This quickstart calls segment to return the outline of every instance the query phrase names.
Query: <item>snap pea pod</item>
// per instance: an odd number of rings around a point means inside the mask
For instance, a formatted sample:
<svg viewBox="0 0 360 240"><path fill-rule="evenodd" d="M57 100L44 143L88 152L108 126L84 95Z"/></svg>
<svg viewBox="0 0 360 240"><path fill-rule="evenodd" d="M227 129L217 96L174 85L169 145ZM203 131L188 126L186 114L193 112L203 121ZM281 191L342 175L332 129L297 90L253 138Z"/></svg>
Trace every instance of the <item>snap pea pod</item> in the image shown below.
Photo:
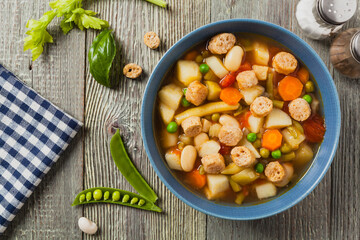
<svg viewBox="0 0 360 240"><path fill-rule="evenodd" d="M130 192L118 189L113 188L101 187L96 188L90 188L85 190L81 192L76 196L72 206L82 205L86 204L95 203L109 203L132 207L140 209L158 212L162 212L162 209L157 206L152 202L140 195ZM95 191L104 193L108 192L106 195L110 195L107 199L103 193L102 197L98 200L95 200L93 196ZM116 197L110 197L114 195L115 192ZM83 196L89 196L85 199Z"/></svg>
<svg viewBox="0 0 360 240"><path fill-rule="evenodd" d="M122 174L126 179L134 188L139 194L144 196L144 197L152 202L156 202L158 197L151 187L147 183L143 177L140 174L129 158L120 135L119 131L118 129L111 139L110 144L110 149L112 157L116 165Z"/></svg>

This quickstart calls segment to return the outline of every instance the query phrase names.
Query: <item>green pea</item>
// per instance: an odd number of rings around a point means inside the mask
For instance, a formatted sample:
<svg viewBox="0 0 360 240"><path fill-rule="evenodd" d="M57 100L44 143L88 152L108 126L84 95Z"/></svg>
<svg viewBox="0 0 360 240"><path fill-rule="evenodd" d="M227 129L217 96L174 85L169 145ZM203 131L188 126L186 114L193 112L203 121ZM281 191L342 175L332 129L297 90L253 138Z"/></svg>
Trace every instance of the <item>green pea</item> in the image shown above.
<svg viewBox="0 0 360 240"><path fill-rule="evenodd" d="M120 199L120 192L118 191L114 191L116 192L113 192L112 196L112 200L115 201L119 201Z"/></svg>
<svg viewBox="0 0 360 240"><path fill-rule="evenodd" d="M285 143L280 147L280 151L285 154L288 153L290 153L292 150L291 146L287 143Z"/></svg>
<svg viewBox="0 0 360 240"><path fill-rule="evenodd" d="M84 202L86 198L85 194L81 194L79 198L79 202Z"/></svg>
<svg viewBox="0 0 360 240"><path fill-rule="evenodd" d="M170 133L175 133L177 131L178 127L177 123L173 121L174 122L170 122L167 127L167 131Z"/></svg>
<svg viewBox="0 0 360 240"><path fill-rule="evenodd" d="M210 52L206 50L205 50L201 52L202 57L205 58L209 56L210 56Z"/></svg>
<svg viewBox="0 0 360 240"><path fill-rule="evenodd" d="M187 89L188 88L184 88L183 90L183 94L186 95Z"/></svg>
<svg viewBox="0 0 360 240"><path fill-rule="evenodd" d="M260 150L260 154L262 158L268 158L270 154L270 151L269 150L265 148L261 148Z"/></svg>
<svg viewBox="0 0 360 240"><path fill-rule="evenodd" d="M139 206L142 206L146 203L144 199L140 199L140 201L138 203Z"/></svg>
<svg viewBox="0 0 360 240"><path fill-rule="evenodd" d="M93 193L93 198L96 200L101 200L103 195L101 190L100 189L96 189Z"/></svg>
<svg viewBox="0 0 360 240"><path fill-rule="evenodd" d="M247 136L247 140L250 142L255 142L257 138L257 137L255 133L249 133Z"/></svg>
<svg viewBox="0 0 360 240"><path fill-rule="evenodd" d="M260 148L261 146L261 141L262 140L258 139L253 143L253 146L256 148Z"/></svg>
<svg viewBox="0 0 360 240"><path fill-rule="evenodd" d="M188 107L192 104L184 97L181 99L181 105L184 107Z"/></svg>
<svg viewBox="0 0 360 240"><path fill-rule="evenodd" d="M258 173L262 173L264 170L264 165L261 163L257 163L255 166L255 171Z"/></svg>
<svg viewBox="0 0 360 240"><path fill-rule="evenodd" d="M262 138L262 134L260 132L256 134L257 138L260 139Z"/></svg>
<svg viewBox="0 0 360 240"><path fill-rule="evenodd" d="M309 95L307 94L303 96L304 101L305 99L310 105L312 101L312 97Z"/></svg>
<svg viewBox="0 0 360 240"><path fill-rule="evenodd" d="M130 204L136 204L138 202L138 198L137 197L133 197L135 198L131 199Z"/></svg>
<svg viewBox="0 0 360 240"><path fill-rule="evenodd" d="M198 55L195 59L196 62L199 63L203 62L203 57L200 55Z"/></svg>
<svg viewBox="0 0 360 240"><path fill-rule="evenodd" d="M107 191L104 193L104 199L105 201L109 199L110 193L111 192Z"/></svg>
<svg viewBox="0 0 360 240"><path fill-rule="evenodd" d="M217 122L219 121L220 115L219 113L214 113L213 115L212 113L211 119L212 121Z"/></svg>
<svg viewBox="0 0 360 240"><path fill-rule="evenodd" d="M208 72L210 68L209 67L208 65L204 63L205 64L202 64L199 66L200 70L200 72L204 74Z"/></svg>
<svg viewBox="0 0 360 240"><path fill-rule="evenodd" d="M308 93L313 92L315 88L313 82L309 81L308 80L305 84L305 91Z"/></svg>
<svg viewBox="0 0 360 240"><path fill-rule="evenodd" d="M281 158L281 152L279 149L271 152L271 156L275 159L277 159Z"/></svg>
<svg viewBox="0 0 360 240"><path fill-rule="evenodd" d="M129 201L130 197L127 193L126 196L125 194L122 200L123 203L125 203Z"/></svg>
<svg viewBox="0 0 360 240"><path fill-rule="evenodd" d="M92 192L88 192L87 194L86 192L86 200L88 201L92 200Z"/></svg>

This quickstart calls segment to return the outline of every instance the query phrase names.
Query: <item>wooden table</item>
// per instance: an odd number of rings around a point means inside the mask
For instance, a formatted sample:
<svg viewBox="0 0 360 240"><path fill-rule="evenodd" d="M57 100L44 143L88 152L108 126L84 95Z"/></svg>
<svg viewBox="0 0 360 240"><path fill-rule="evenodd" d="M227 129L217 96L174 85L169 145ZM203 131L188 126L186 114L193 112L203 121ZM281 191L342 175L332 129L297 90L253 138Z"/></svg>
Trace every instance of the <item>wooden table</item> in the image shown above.
<svg viewBox="0 0 360 240"><path fill-rule="evenodd" d="M30 86L57 105L84 122L83 130L43 180L6 231L4 238L11 239L291 239L360 239L360 142L359 138L360 98L360 81L347 79L334 70L329 61L329 42L311 40L305 37L298 27L295 17L296 0L196 0L167 0L170 7L166 10L140 0L84 0L85 8L100 12L100 17L109 21L117 40L121 45L122 56L115 73L120 81L119 88L109 89L96 83L89 73L87 52L97 32L74 30L64 36L57 26L52 25L50 32L54 37L55 43L46 47L45 54L35 62L31 61L29 52L22 52L26 21L31 18L37 19L49 9L48 0L0 0L0 62L11 70ZM330 170L312 193L293 208L275 216L256 221L230 221L208 216L193 209L176 198L158 178L146 156L140 132L140 116L141 100L149 75L165 51L187 33L207 23L230 18L256 18L280 25L294 32L304 39L316 50L328 67L338 89L342 111L342 124L339 148ZM89 187L108 186L134 191L117 170L110 156L108 136L104 127L106 122L116 118L120 119L124 140L129 153L135 164L160 197L159 205L165 210L160 214L111 205L95 205L83 207L71 207L72 200L79 191ZM144 77L138 80L125 79L121 73L123 64L133 62L142 66L145 72ZM83 215L95 221L101 229L96 236L85 235L78 229L77 221ZM156 31L163 41L159 50L150 50L143 43L143 35L149 31ZM360 26L360 18L354 18L346 27Z"/></svg>

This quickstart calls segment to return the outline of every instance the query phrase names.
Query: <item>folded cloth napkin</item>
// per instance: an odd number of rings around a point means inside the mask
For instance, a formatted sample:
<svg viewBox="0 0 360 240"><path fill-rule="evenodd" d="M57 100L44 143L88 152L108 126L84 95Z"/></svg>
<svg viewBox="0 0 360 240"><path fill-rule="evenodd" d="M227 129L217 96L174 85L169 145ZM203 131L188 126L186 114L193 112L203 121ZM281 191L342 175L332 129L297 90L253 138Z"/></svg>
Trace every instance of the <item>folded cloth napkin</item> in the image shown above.
<svg viewBox="0 0 360 240"><path fill-rule="evenodd" d="M39 95L33 90L20 81L0 64L0 233L4 232L7 226L11 221L46 173L57 160L62 151L66 149L69 143L74 137L83 124L67 114Z"/></svg>

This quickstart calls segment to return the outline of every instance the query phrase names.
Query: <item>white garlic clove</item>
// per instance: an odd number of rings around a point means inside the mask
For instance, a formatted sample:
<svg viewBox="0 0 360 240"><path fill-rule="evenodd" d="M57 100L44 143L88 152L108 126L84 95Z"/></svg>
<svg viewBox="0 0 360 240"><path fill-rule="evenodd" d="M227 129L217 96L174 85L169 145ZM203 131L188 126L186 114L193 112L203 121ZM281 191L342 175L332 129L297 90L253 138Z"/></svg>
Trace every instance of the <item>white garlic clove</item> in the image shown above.
<svg viewBox="0 0 360 240"><path fill-rule="evenodd" d="M84 217L80 217L82 218L79 218L78 223L79 228L85 233L93 235L94 234L97 232L98 228L96 224L90 220Z"/></svg>

